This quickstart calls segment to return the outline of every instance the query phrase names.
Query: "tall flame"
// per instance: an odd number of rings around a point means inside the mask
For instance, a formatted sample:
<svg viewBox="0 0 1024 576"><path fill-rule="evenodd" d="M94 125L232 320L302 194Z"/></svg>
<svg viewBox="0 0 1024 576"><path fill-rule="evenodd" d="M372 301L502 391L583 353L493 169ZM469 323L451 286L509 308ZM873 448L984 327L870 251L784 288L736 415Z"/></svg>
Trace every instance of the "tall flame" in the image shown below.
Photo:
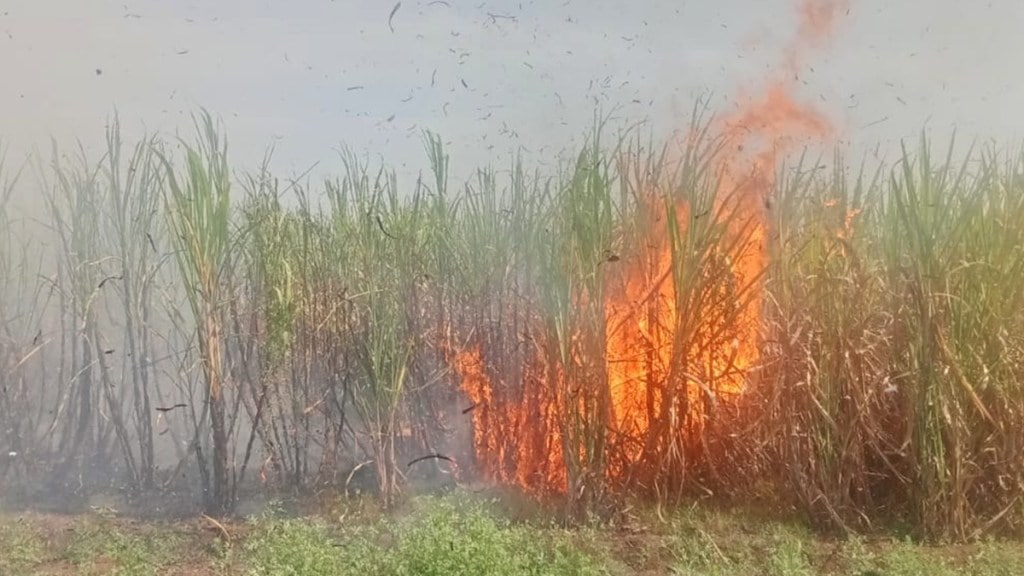
<svg viewBox="0 0 1024 576"><path fill-rule="evenodd" d="M664 206L652 190L642 201L641 212L657 224L647 228L649 234L636 253L621 259L605 277L610 286L603 306L606 319L606 366L611 409L608 476L629 476L632 466L650 458L662 458L678 437L700 430L707 416L701 401L706 397L725 402L743 392L748 372L759 360L758 334L763 296L758 280L766 264L766 217L779 160L805 142L826 140L834 131L825 115L796 97L799 70L808 51L819 48L829 36L838 16L848 5L848 0L798 0L797 36L783 49L781 73L757 90L740 93L738 110L721 118L711 127L727 144L719 167L721 176L715 211L731 211L738 216L730 219L728 254L719 255L733 281L723 284L747 288L747 296L736 303L728 290L699 301L700 309L693 310L694 301L677 302L672 245ZM490 479L539 490L565 490L566 478L559 427L565 415L557 413L560 373L545 365L543 354L538 353L534 365L525 368L515 397L507 397L509 386L495 386L486 370L482 348L471 347L454 354L450 360L472 402L481 407L473 413L477 464ZM680 353L702 367L693 374L673 373ZM691 207L681 205L674 208L676 222L685 227ZM691 334L675 333L687 315L697 315L701 321L688 323ZM676 380L685 383L680 391L669 384ZM722 312L727 306L738 306L729 313ZM685 407L686 413L677 413L677 406Z"/></svg>
<svg viewBox="0 0 1024 576"><path fill-rule="evenodd" d="M516 397L503 395L511 391L509 387L495 386L485 367L484 357L479 346L471 346L449 355L449 362L462 382L462 389L470 399L474 431L474 451L476 455L476 466L486 479L531 488L560 491L565 489L566 479L562 458L562 449L558 438L557 418L548 388L543 385L543 378L528 370Z"/></svg>

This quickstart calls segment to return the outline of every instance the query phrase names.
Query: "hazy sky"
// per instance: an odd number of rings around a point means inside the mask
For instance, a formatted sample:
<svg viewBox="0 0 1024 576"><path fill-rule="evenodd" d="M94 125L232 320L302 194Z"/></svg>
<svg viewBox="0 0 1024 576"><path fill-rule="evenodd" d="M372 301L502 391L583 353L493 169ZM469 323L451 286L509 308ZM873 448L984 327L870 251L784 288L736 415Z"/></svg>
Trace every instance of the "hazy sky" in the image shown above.
<svg viewBox="0 0 1024 576"><path fill-rule="evenodd" d="M90 146L101 144L106 117L116 108L127 128L170 131L187 126L189 112L203 105L226 122L235 166L255 167L269 143L276 143L276 169L300 172L318 160L324 170L337 171L336 148L343 142L361 152L380 154L395 165L423 166L420 129L431 128L448 140L458 174L522 145L532 159L548 158L588 128L597 104L623 121L649 121L661 132L684 126L696 97L710 90L723 110L738 86L752 88L779 63L779 47L792 33L795 22L794 0L703 0L403 1L388 25L394 2L309 0L269 1L0 0L0 136L14 157L47 145L51 135L66 144L77 136ZM916 135L926 124L944 138L954 123L964 136L1024 141L1024 77L1019 73L1024 47L1024 2L1017 0L851 0L849 13L840 18L831 45L809 58L801 96L820 105L840 127L843 137L862 146Z"/></svg>

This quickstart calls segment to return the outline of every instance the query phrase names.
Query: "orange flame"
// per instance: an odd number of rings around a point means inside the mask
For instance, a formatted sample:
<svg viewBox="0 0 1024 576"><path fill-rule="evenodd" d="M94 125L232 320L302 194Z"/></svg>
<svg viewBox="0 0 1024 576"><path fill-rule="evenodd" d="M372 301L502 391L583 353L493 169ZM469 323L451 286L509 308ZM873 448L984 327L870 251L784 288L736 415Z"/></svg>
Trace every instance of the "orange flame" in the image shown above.
<svg viewBox="0 0 1024 576"><path fill-rule="evenodd" d="M822 142L833 135L834 130L826 115L810 104L800 102L795 94L802 61L809 51L820 46L829 38L839 13L849 6L849 0L800 0L798 6L798 33L784 51L786 68L781 77L773 80L755 97L741 94L739 110L721 119L719 129L724 134L730 153L724 160L724 175L720 196L726 199L734 195L741 208L759 223L749 243L750 247L736 262L735 269L740 281L749 281L765 266L766 253L763 244L767 219L763 211L771 206L771 194L775 186L775 172L780 160L803 143ZM741 359L757 358L756 335L762 298L759 290L749 306L742 323L747 333L740 339Z"/></svg>
<svg viewBox="0 0 1024 576"><path fill-rule="evenodd" d="M461 387L472 403L472 412L476 466L485 479L531 488L560 491L565 489L566 480L558 434L557 418L542 379L527 371L518 397L507 396L506 387L495 386L485 368L484 359L479 346L472 346L451 355L450 363L462 382Z"/></svg>
<svg viewBox="0 0 1024 576"><path fill-rule="evenodd" d="M620 259L612 272L605 271L605 281L614 284L606 293L606 367L611 408L608 476L620 478L629 474L631 466L668 449L651 430L672 427L668 435L699 434L707 416L700 403L705 396L727 401L743 392L749 370L758 362L760 317L763 295L758 280L766 264L766 215L779 161L803 142L825 140L834 130L823 113L796 98L797 74L807 51L819 47L829 36L838 16L848 5L848 0L798 0L798 35L783 49L784 71L753 95L741 94L739 108L712 127L728 144L720 166L722 177L715 208L737 210L739 217L730 220L730 251L724 258L736 286L749 287L750 297L739 303L719 299L695 312L692 302L678 302L672 273L673 254L663 208L651 190L641 212L656 222L638 253ZM539 353L516 387L496 386L488 374L480 347L473 347L455 354L450 360L472 402L478 406L473 415L477 463L487 478L539 490L566 490L566 474L559 426L563 418L557 392L563 375L544 363L544 355ZM698 375L673 373L674 354L686 354L690 362L703 365ZM676 334L681 315L697 313L702 319L694 334ZM670 379L683 382L677 401L688 412L680 414L668 399ZM675 206L675 216L681 226L688 222L689 206ZM735 316L707 307L740 305ZM731 343L723 347L723 332L731 336ZM725 317L733 325L722 327Z"/></svg>

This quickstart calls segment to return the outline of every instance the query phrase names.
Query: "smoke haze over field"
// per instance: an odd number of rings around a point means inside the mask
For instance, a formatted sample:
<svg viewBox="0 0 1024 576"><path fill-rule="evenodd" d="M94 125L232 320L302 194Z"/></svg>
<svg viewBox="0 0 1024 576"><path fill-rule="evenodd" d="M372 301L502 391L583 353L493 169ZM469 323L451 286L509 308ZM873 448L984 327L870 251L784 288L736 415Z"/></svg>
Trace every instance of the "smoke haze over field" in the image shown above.
<svg viewBox="0 0 1024 576"><path fill-rule="evenodd" d="M42 505L75 512L112 493L133 508L230 514L245 494L318 487L369 489L389 509L407 491L487 481L564 500L566 520L596 518L627 493L667 502L704 494L774 500L823 526L873 529L896 517L924 535L967 539L1024 526L1024 428L1012 426L1024 410L1024 257L1022 160L1024 83L1011 71L1024 48L1022 0L724 0L385 1L207 2L8 0L0 11L0 184L0 509ZM893 161L903 139L913 159L870 181L811 162L781 178L776 168L808 146L827 155L837 145L851 167L872 153ZM1003 163L975 151L945 166L915 142L924 127L939 149L956 129L961 140L996 141ZM658 150L637 139L617 149L615 131L638 126ZM695 131L691 114L701 101L717 116ZM600 142L586 142L597 112L609 119ZM256 172L270 146L277 148L269 172ZM287 179L311 174L309 187Z"/></svg>
<svg viewBox="0 0 1024 576"><path fill-rule="evenodd" d="M282 2L31 1L13 0L0 6L0 72L2 76L0 135L14 158L47 146L50 136L65 144L78 137L98 151L106 118L117 108L127 129L170 131L189 127L189 114L202 105L225 120L236 167L255 168L268 145L276 143L275 169L299 173L319 161L323 171L337 171L335 147L343 143L362 153L380 154L403 173L425 165L419 134L423 128L438 131L450 145L456 176L523 146L530 158L548 159L586 130L597 107L626 121L650 120L660 133L684 126L697 96L710 91L714 110L727 110L737 88L777 71L779 53L796 26L791 0L699 2L598 0L480 2L405 0L395 9L395 3L313 0ZM1024 116L1016 112L1024 97L1024 84L1012 73L1015 55L1024 53L1024 5L1015 0L966 2L950 0L859 0L839 16L832 42L800 63L800 97L815 102L861 150L915 135L925 125L944 135L954 124L963 136L1015 141L1024 138Z"/></svg>

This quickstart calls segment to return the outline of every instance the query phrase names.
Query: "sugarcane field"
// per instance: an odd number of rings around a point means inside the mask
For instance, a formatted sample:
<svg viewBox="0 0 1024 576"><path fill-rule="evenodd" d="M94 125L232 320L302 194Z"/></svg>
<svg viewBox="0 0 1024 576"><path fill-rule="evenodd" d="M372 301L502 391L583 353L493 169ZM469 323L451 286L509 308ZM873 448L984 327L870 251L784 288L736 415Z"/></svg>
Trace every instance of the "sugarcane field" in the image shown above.
<svg viewBox="0 0 1024 576"><path fill-rule="evenodd" d="M1012 0L986 2L846 0L683 1L303 0L292 3L31 2L0 2L0 105L7 112L0 124L0 576L42 574L314 576L519 575L1024 575L1024 146L1024 85L1011 62L1024 52L1024 6Z"/></svg>

